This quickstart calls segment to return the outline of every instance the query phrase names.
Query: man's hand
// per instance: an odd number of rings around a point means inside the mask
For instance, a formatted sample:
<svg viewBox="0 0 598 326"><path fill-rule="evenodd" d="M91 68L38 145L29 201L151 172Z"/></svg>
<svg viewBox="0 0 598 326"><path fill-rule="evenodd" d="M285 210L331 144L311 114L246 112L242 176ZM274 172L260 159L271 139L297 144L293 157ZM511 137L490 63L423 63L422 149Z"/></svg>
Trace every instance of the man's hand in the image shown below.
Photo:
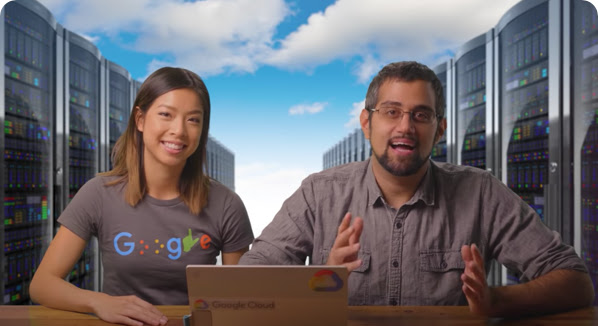
<svg viewBox="0 0 598 326"><path fill-rule="evenodd" d="M487 284L484 263L483 259L479 250L474 243L470 246L466 245L462 246L461 251L462 258L465 263L465 268L464 273L460 276L463 283L462 289L467 299L471 312L480 315L488 316L491 312L493 301L492 292Z"/></svg>
<svg viewBox="0 0 598 326"><path fill-rule="evenodd" d="M356 217L351 226L351 213L347 213L340 224L335 242L331 250L326 265L345 265L350 272L360 266L362 262L358 257L358 253L360 246L359 240L363 229L363 221L360 217Z"/></svg>

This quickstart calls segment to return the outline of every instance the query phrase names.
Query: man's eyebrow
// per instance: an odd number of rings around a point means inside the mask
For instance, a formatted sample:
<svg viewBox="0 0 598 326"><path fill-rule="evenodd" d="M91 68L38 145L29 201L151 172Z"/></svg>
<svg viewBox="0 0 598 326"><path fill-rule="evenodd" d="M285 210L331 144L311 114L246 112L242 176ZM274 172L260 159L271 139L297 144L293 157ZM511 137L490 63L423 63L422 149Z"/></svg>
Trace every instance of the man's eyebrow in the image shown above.
<svg viewBox="0 0 598 326"><path fill-rule="evenodd" d="M380 102L380 106L390 106L403 107L402 102L396 101L386 101L381 103Z"/></svg>
<svg viewBox="0 0 598 326"><path fill-rule="evenodd" d="M427 105L422 104L420 105L415 106L414 110L427 110L432 112L435 113L435 110L431 107Z"/></svg>
<svg viewBox="0 0 598 326"><path fill-rule="evenodd" d="M403 107L402 102L396 101L385 101L380 104L380 106L395 107ZM421 105L416 105L413 110L428 110L434 112L436 111L431 107L427 105L423 104L419 104Z"/></svg>

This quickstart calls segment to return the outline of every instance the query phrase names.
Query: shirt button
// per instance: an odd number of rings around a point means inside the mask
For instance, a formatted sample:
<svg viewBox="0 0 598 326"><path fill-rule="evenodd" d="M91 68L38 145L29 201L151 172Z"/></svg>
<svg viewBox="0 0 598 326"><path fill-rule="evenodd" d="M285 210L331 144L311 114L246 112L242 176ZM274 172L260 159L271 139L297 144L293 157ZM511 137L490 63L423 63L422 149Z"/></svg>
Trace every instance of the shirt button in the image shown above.
<svg viewBox="0 0 598 326"><path fill-rule="evenodd" d="M399 266L399 265L398 261L394 260L392 263L392 264L395 268Z"/></svg>
<svg viewBox="0 0 598 326"><path fill-rule="evenodd" d="M397 222L395 225L397 229L400 229L402 227L402 223L401 222Z"/></svg>
<svg viewBox="0 0 598 326"><path fill-rule="evenodd" d="M393 298L393 299L390 300L390 304L393 306L396 306L398 304L397 300Z"/></svg>
<svg viewBox="0 0 598 326"><path fill-rule="evenodd" d="M447 265L446 261L443 260L440 265L441 268L444 269L448 266Z"/></svg>

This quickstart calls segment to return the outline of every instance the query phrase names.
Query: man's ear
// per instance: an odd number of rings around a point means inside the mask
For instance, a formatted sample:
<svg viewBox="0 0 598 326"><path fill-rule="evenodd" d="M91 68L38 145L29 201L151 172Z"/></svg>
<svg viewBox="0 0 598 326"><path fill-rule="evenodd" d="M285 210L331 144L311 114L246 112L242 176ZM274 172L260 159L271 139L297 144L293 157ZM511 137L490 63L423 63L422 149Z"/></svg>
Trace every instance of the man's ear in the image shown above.
<svg viewBox="0 0 598 326"><path fill-rule="evenodd" d="M370 121L369 117L370 113L368 110L364 109L361 111L360 118L360 123L362 131L364 134L365 139L369 139L370 137Z"/></svg>
<svg viewBox="0 0 598 326"><path fill-rule="evenodd" d="M139 107L136 107L134 108L135 112L135 116L134 114L135 120L135 124L136 122L137 129L139 132L143 132L144 117L143 113Z"/></svg>
<svg viewBox="0 0 598 326"><path fill-rule="evenodd" d="M446 130L447 126L447 122L446 118L442 118L442 119L438 124L438 126L436 132L434 144L437 144L440 140L444 134Z"/></svg>

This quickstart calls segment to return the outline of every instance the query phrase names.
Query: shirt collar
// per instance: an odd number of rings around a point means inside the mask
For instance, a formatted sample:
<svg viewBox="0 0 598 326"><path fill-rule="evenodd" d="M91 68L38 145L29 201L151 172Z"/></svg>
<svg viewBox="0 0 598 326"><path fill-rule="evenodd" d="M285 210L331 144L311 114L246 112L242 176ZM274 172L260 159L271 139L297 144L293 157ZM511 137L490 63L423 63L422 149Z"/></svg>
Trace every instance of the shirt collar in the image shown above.
<svg viewBox="0 0 598 326"><path fill-rule="evenodd" d="M376 182L375 177L373 173L371 158L368 158L368 162L366 170L365 180L365 184L367 189L367 201L368 205L375 205L379 201L383 199L383 197L380 189Z"/></svg>
<svg viewBox="0 0 598 326"><path fill-rule="evenodd" d="M419 200L423 201L427 205L432 207L435 203L435 197L436 189L434 179L435 175L435 171L437 167L433 161L429 159L429 163L428 168L413 197L407 204L414 204Z"/></svg>
<svg viewBox="0 0 598 326"><path fill-rule="evenodd" d="M434 206L435 201L434 171L438 168L432 160L429 160L430 163L427 170L414 195L406 204L408 205L412 205L416 203L420 200L429 206ZM367 190L367 201L368 205L374 205L377 203L383 203L383 198L382 193L377 183L373 172L371 158L368 161L365 178L365 182Z"/></svg>

